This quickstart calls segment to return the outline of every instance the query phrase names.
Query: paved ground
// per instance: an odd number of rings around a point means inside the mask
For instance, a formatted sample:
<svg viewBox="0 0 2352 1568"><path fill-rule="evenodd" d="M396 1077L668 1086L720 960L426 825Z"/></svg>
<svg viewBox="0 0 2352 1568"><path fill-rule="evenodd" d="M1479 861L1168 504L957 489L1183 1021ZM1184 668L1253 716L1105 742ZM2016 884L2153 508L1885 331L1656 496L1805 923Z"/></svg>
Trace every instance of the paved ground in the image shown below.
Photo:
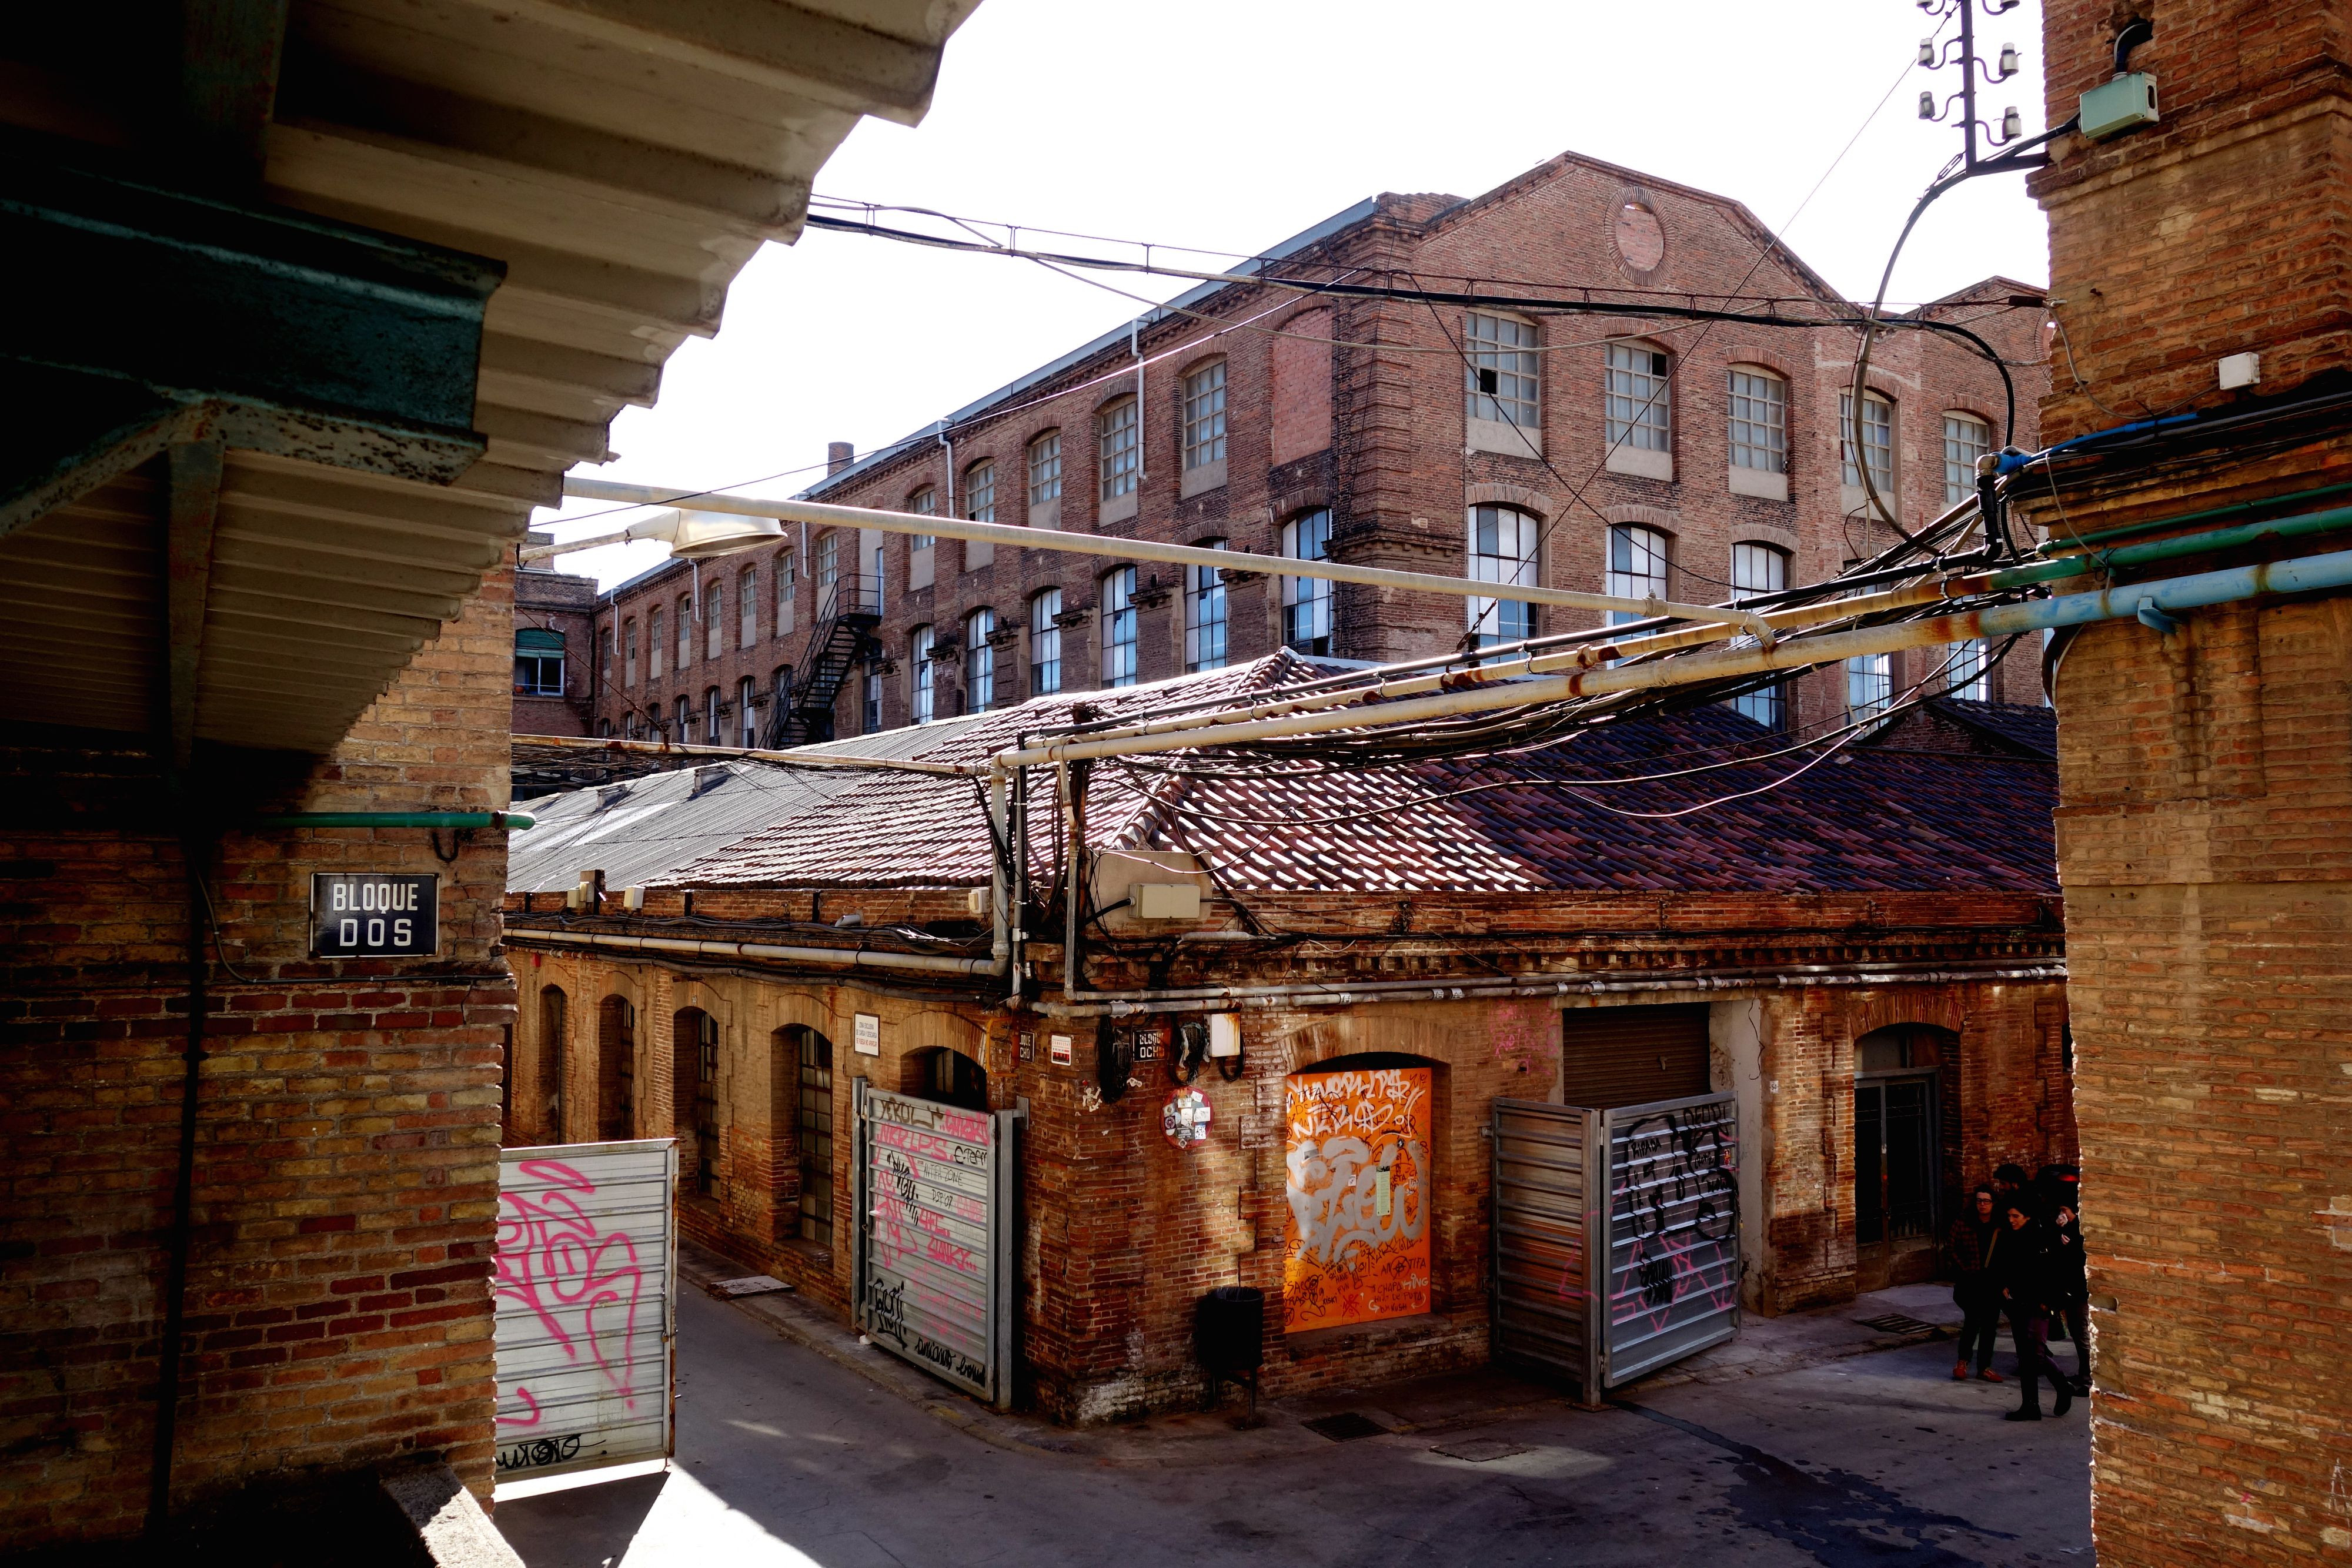
<svg viewBox="0 0 2352 1568"><path fill-rule="evenodd" d="M2087 1443L2081 1406L2063 1422L2004 1424L2015 1388L1950 1382L1948 1343L1916 1343L1776 1371L1742 1372L1637 1388L1627 1406L1589 1413L1496 1374L1391 1386L1344 1403L1402 1431L1336 1444L1297 1424L1335 1402L1269 1409L1265 1427L1242 1434L1223 1416L1187 1417L1082 1434L982 1416L955 1395L910 1399L905 1391L779 1331L772 1318L681 1289L679 1462L668 1471L501 1498L495 1518L531 1568L940 1565L1254 1563L1332 1565L1738 1563L1928 1568L1962 1564L2088 1564Z"/></svg>

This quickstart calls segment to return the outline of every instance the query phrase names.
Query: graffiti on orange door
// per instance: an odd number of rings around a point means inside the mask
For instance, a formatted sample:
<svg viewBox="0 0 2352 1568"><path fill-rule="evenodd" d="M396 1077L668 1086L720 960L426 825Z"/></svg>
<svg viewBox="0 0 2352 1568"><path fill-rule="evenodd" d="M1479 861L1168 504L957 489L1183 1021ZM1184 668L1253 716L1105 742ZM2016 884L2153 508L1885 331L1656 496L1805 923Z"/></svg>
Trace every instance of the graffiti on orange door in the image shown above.
<svg viewBox="0 0 2352 1568"><path fill-rule="evenodd" d="M1430 1175L1431 1069L1407 1067L1297 1075L1286 1080L1286 1195L1290 1212L1284 1285L1285 1328L1290 1333L1426 1312L1431 1309Z"/></svg>

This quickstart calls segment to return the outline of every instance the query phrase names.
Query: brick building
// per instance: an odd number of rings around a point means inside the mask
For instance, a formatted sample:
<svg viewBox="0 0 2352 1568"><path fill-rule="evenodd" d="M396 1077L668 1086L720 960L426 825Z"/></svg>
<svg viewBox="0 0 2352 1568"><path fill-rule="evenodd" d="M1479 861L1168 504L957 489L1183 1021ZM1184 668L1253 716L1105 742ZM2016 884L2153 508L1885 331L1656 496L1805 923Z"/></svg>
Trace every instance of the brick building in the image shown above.
<svg viewBox="0 0 2352 1568"><path fill-rule="evenodd" d="M594 579L561 572L543 563L524 563L514 574L515 608L513 733L524 736L584 737L592 733L593 703L592 650L597 590ZM534 530L529 539L533 545L551 542L548 536Z"/></svg>
<svg viewBox="0 0 2352 1568"><path fill-rule="evenodd" d="M2352 1555L2352 1204L2344 1159L2352 986L2346 938L2352 789L2352 615L2340 594L2240 601L2180 617L2091 626L2054 648L2061 747L2060 864L2066 894L2095 1359L2093 1519L2103 1564L2322 1563ZM2039 524L2088 538L2162 539L2210 522L2320 514L2321 538L2255 540L2195 564L2215 569L2345 548L2326 526L2352 476L2343 409L2352 271L2341 236L2352 213L2342 7L2232 7L2193 0L2123 7L2066 0L2045 7L2048 112L2054 125L2118 75L2117 47L2158 89L2161 120L2091 141L2070 135L2032 184L2049 218L2060 370L2042 413L2046 439L2075 442L2027 486ZM2096 438L2149 411L2173 416L2154 434ZM2134 101L2143 83L2109 88Z"/></svg>
<svg viewBox="0 0 2352 1568"><path fill-rule="evenodd" d="M719 7L648 23L554 8L294 4L55 9L0 37L0 160L16 321L0 348L12 393L0 507L0 1549L109 1563L142 1527L154 1560L419 1561L374 1477L397 1469L416 1524L464 1518L492 1488L499 1105L515 994L499 930L516 624L510 553L573 463L602 458L614 413L653 399L667 353L687 336L714 332L730 280L762 243L796 235L809 180L863 111L919 119L945 37L970 9ZM313 926L334 887L410 913Z"/></svg>
<svg viewBox="0 0 2352 1568"><path fill-rule="evenodd" d="M2074 1147L2063 1050L2063 937L2047 831L2053 772L2044 709L1958 703L1913 712L1838 761L1729 808L1675 820L1629 818L1766 784L1787 766L1766 761L1593 799L1524 784L1528 776L1623 777L1774 745L1720 706L1582 735L1573 750L1367 772L1231 773L1189 781L1101 764L1085 790L1084 917L1069 919L1050 778L1033 780L1023 1002L1010 1009L982 907L994 869L972 779L727 759L540 800L541 824L517 841L507 927L524 991L507 1137L523 1143L670 1134L682 1140L687 1234L845 1310L854 1285L850 1125L854 1081L974 1111L1022 1105L1015 1330L1023 1396L1066 1420L1101 1418L1196 1399L1192 1306L1212 1285L1254 1284L1268 1295L1267 1387L1344 1384L1482 1362L1489 1356L1490 1124L1497 1097L1613 1106L1728 1091L1736 1103L1740 1248L1713 1286L1769 1314L1935 1273L1937 1219L1998 1163L2071 1159ZM1347 1285L1301 1276L1299 1147L1285 1107L1351 1071L1423 1076L1433 1115L1412 1154L1426 1275L1395 1300L1354 1306ZM1072 699L1050 699L797 754L964 765L1072 721ZM1272 686L1310 672L1286 651L1235 668L1105 695L1106 716ZM1181 1083L1139 1047L1220 1010L1235 1016L1240 1058ZM1169 1106L1193 1090L1207 1106L1206 1137L1171 1149ZM1103 1057L1127 1037L1139 1044L1125 1095ZM1063 971L1073 924L1083 947L1074 995Z"/></svg>
<svg viewBox="0 0 2352 1568"><path fill-rule="evenodd" d="M1624 301L1623 313L1597 316L1322 298L1245 286L1204 285L887 447L836 470L807 494L825 501L1276 554L1322 553L1361 564L1696 601L1822 579L1893 542L1840 459L1836 424L1858 338L1845 326L1773 327L1644 318L1641 305L1775 299L1798 320L1855 312L1736 202L1568 153L1478 198L1383 194L1335 215L1268 252L1268 262L1308 280L1370 278L1537 299L1549 293ZM1106 570L1101 559L866 531L823 530L718 564L660 566L607 594L598 620L597 734L706 742L848 734L1255 658L1285 643L1318 656L1384 661L1591 624L1589 615L1311 580L1143 565ZM1908 528L1968 494L1974 455L2008 439L2011 402L1997 368L1950 339L1904 330L1881 337L1868 404L1872 475ZM1994 277L1920 309L1983 335L2016 370L2015 442L2032 447L2042 377L2039 290ZM1942 649L1795 682L1794 717L1819 726L1919 681L1944 684ZM1955 670L1964 695L2015 703L2041 700L2032 659L2004 664L1982 689ZM836 632L830 610L858 609L877 642ZM777 705L778 682L798 671L795 700Z"/></svg>

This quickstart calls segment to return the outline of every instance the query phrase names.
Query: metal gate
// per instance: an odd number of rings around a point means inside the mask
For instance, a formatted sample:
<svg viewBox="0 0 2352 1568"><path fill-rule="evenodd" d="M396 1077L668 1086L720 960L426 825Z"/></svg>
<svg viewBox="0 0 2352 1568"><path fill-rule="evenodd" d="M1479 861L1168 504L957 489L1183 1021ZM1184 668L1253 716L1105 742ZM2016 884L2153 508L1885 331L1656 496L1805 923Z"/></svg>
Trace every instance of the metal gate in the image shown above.
<svg viewBox="0 0 2352 1568"><path fill-rule="evenodd" d="M1012 1404L1014 1134L1022 1113L971 1111L877 1089L864 1079L855 1081L853 1166L856 1306L857 1326L872 1340L932 1374L1005 1409Z"/></svg>
<svg viewBox="0 0 2352 1568"><path fill-rule="evenodd" d="M1603 1110L1498 1099L1493 1108L1494 1275L1492 1305L1495 1356L1564 1375L1586 1401L1737 1333L1739 1276L1734 1096L1723 1093Z"/></svg>
<svg viewBox="0 0 2352 1568"><path fill-rule="evenodd" d="M509 1148L500 1152L499 1219L494 1276L497 1477L504 1480L668 1457L674 1453L675 1210L677 1163L674 1139Z"/></svg>

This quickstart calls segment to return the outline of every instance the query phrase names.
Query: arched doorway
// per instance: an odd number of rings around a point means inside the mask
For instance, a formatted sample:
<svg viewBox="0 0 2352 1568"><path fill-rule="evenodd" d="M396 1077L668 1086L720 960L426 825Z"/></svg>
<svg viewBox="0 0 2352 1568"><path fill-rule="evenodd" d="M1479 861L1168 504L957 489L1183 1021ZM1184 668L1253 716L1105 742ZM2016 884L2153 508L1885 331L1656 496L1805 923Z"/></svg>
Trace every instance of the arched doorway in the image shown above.
<svg viewBox="0 0 2352 1568"><path fill-rule="evenodd" d="M719 1039L717 1020L700 1008L679 1009L673 1019L673 1114L680 1145L681 1185L696 1194L709 1197L716 1194L720 1144L718 1095Z"/></svg>
<svg viewBox="0 0 2352 1568"><path fill-rule="evenodd" d="M827 1036L804 1026L793 1025L774 1031L771 1048L771 1169L776 1174L775 1233L779 1239L798 1239L830 1249L833 1239L835 1172L833 1145L834 1115L833 1046Z"/></svg>
<svg viewBox="0 0 2352 1568"><path fill-rule="evenodd" d="M568 1139L563 1119L567 996L559 987L547 986L540 993L537 1068L537 1100L534 1132L548 1143L561 1143Z"/></svg>
<svg viewBox="0 0 2352 1568"><path fill-rule="evenodd" d="M626 1140L635 1137L634 1069L635 1021L634 1005L625 997L615 995L605 998L600 1005L598 1025L598 1071L599 1137L608 1141Z"/></svg>
<svg viewBox="0 0 2352 1568"><path fill-rule="evenodd" d="M902 1061L900 1092L978 1112L989 1110L987 1074L977 1060L944 1047L910 1052Z"/></svg>
<svg viewBox="0 0 2352 1568"><path fill-rule="evenodd" d="M1945 1189L1958 1183L1958 1036L1929 1025L1907 1024L1885 1027L1860 1037L1855 1045L1853 1170L1858 1291L1933 1279L1938 1269L1938 1240L1948 1206Z"/></svg>

